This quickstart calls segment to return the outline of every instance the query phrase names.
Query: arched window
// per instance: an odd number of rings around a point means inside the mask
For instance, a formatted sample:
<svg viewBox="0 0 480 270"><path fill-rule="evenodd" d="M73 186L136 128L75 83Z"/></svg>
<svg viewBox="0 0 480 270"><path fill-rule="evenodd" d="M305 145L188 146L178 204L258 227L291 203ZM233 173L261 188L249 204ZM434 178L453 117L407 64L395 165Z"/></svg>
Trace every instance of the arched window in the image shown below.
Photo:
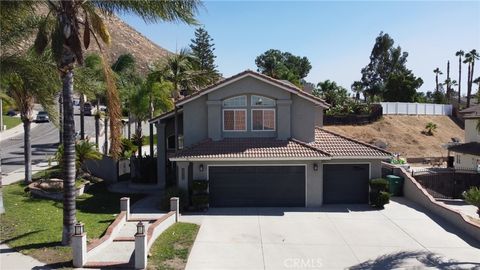
<svg viewBox="0 0 480 270"><path fill-rule="evenodd" d="M223 102L223 107L245 107L247 104L247 100L246 96L242 95L244 96L238 96L226 99Z"/></svg>
<svg viewBox="0 0 480 270"><path fill-rule="evenodd" d="M267 97L256 95L252 95L251 98L251 106L264 107L272 107L276 105L275 100L272 99Z"/></svg>

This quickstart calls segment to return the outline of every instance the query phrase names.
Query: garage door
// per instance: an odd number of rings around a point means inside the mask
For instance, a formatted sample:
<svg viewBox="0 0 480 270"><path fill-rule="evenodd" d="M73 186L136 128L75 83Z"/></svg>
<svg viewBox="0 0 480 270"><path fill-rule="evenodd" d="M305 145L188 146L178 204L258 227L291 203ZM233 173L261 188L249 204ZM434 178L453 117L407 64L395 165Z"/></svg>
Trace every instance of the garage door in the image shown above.
<svg viewBox="0 0 480 270"><path fill-rule="evenodd" d="M302 207L305 205L305 166L219 166L217 167L209 167L210 197L210 205L213 207Z"/></svg>
<svg viewBox="0 0 480 270"><path fill-rule="evenodd" d="M324 183L324 189L323 193L324 203L368 203L368 192L369 170L369 164L324 164L323 167L324 177L323 175Z"/></svg>

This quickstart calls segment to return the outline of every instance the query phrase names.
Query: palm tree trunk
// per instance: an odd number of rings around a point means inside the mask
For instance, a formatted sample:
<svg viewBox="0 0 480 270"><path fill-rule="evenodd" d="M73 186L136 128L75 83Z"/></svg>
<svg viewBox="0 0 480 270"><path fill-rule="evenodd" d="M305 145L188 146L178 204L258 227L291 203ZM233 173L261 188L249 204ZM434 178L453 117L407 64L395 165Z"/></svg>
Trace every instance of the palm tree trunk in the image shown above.
<svg viewBox="0 0 480 270"><path fill-rule="evenodd" d="M437 94L439 90L438 87L438 73L436 73L436 90Z"/></svg>
<svg viewBox="0 0 480 270"><path fill-rule="evenodd" d="M96 115L95 113L95 142L96 148L98 151L99 147L99 129L100 131L99 122L100 116L98 112Z"/></svg>
<svg viewBox="0 0 480 270"><path fill-rule="evenodd" d="M471 84L470 77L471 69L471 65L469 62L468 66L467 77L467 102L466 107L469 108L470 106L470 102L471 96L470 98L471 92Z"/></svg>
<svg viewBox="0 0 480 270"><path fill-rule="evenodd" d="M85 134L84 119L85 115L84 114L84 109L85 99L83 94L81 92L80 97L80 139L83 140L85 139Z"/></svg>
<svg viewBox="0 0 480 270"><path fill-rule="evenodd" d="M458 87L458 101L460 107L461 99L461 64L462 66L461 56L459 56L459 70Z"/></svg>
<svg viewBox="0 0 480 270"><path fill-rule="evenodd" d="M32 181L31 160L32 151L31 153L31 142L30 129L31 123L30 121L26 116L24 120L23 118L24 132L24 154L25 174L25 178L24 183L29 185Z"/></svg>
<svg viewBox="0 0 480 270"><path fill-rule="evenodd" d="M73 105L73 70L68 70L62 78L63 84L63 100L64 120L63 145L64 149L63 162L64 189L63 212L63 224L62 245L69 245L71 241L71 237L73 233L73 228L76 220L75 183L75 174L76 170L75 165L75 140L74 135L75 131Z"/></svg>
<svg viewBox="0 0 480 270"><path fill-rule="evenodd" d="M447 86L446 84L447 88L446 92L447 100L450 104L451 103L450 98L451 95L450 90L450 63L451 62L447 61Z"/></svg>

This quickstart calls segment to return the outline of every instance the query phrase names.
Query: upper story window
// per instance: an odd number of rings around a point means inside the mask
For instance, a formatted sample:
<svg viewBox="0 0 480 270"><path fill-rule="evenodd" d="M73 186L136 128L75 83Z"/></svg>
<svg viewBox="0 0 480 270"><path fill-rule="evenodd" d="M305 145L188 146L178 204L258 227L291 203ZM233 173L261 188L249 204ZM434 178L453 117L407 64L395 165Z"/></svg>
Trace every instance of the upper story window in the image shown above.
<svg viewBox="0 0 480 270"><path fill-rule="evenodd" d="M246 131L246 110L244 109L224 109L223 112L223 130L226 131Z"/></svg>
<svg viewBox="0 0 480 270"><path fill-rule="evenodd" d="M275 109L252 109L252 131L274 131L275 129Z"/></svg>
<svg viewBox="0 0 480 270"><path fill-rule="evenodd" d="M224 100L223 103L223 107L245 107L247 104L247 97L245 96L237 96Z"/></svg>
<svg viewBox="0 0 480 270"><path fill-rule="evenodd" d="M275 100L263 96L253 95L251 97L251 106L258 106L267 107L271 107L275 106Z"/></svg>

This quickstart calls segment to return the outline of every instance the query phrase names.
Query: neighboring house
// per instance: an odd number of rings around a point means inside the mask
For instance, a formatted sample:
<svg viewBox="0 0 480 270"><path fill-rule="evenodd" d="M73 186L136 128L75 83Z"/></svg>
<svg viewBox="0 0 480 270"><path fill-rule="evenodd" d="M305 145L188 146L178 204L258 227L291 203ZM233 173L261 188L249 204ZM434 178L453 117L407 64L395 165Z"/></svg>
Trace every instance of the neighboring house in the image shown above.
<svg viewBox="0 0 480 270"><path fill-rule="evenodd" d="M181 139L179 145L180 150L175 153L175 112L171 111L149 121L157 125L158 143L158 177L159 185L165 186L166 177L176 167L176 184L187 191L192 180L209 180L210 205L214 207L257 206L296 206L316 207L326 203L368 203L368 179L381 177L381 161L389 158L391 154L380 148L322 129L323 111L329 106L325 101L301 90L292 84L282 81L248 70L226 79L182 99L177 102L178 135Z"/></svg>
<svg viewBox="0 0 480 270"><path fill-rule="evenodd" d="M465 121L465 143L456 145L449 147L449 151L454 152L454 168L471 169L478 170L480 163L480 133L477 128L477 124L480 119L480 104L472 107L465 109L460 112Z"/></svg>

